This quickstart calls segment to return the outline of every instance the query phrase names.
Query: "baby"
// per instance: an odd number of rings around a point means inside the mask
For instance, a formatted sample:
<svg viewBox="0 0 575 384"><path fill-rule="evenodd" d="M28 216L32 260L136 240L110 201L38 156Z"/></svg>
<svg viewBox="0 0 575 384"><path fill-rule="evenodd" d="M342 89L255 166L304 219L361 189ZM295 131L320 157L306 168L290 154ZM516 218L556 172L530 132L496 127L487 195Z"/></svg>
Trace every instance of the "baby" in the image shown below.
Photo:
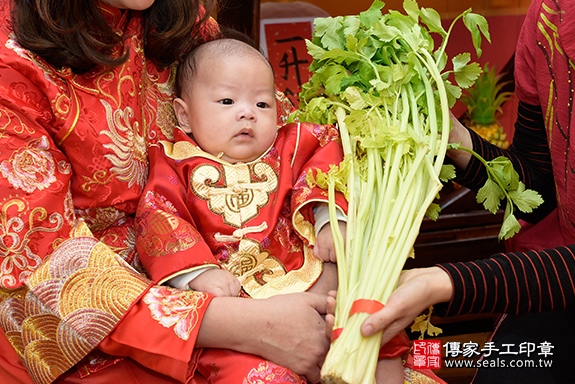
<svg viewBox="0 0 575 384"><path fill-rule="evenodd" d="M337 287L334 245L327 212L327 194L323 189L307 184L306 175L318 168L327 173L331 164L337 164L343 159L337 128L306 123L277 126L277 110L273 71L267 60L258 50L236 39L219 39L204 44L193 51L178 68L177 91L174 107L180 129L176 129L175 136L183 137L174 144L162 142L162 147L151 147L150 154L151 170L146 192L141 202L138 223L143 224L155 211L154 220L159 219L157 199L166 199L181 208L171 213L163 209L161 213L177 216L179 222L193 230L199 241L183 245L184 239L174 239L175 233L168 233L172 238L167 244L175 244L179 251L166 252L165 247L159 253L170 253L158 259L158 244L162 243L158 225L142 225L138 235L138 249L143 265L154 280L182 289L190 289L222 296L236 296L242 293L254 297L266 297L277 294L312 290L324 293ZM337 197L341 230L345 233L345 198L341 194ZM173 188L166 192L166 177L182 187L175 198Z"/></svg>

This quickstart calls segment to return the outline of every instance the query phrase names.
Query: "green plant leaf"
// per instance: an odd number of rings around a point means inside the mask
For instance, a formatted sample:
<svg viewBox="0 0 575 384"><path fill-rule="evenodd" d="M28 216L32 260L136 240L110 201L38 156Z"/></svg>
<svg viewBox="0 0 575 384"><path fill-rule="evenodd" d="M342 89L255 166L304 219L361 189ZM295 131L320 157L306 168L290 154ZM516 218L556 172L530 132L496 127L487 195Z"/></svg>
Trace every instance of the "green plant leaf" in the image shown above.
<svg viewBox="0 0 575 384"><path fill-rule="evenodd" d="M458 85L462 88L467 88L471 87L482 72L482 70L479 64L475 62L470 64L467 63L470 61L470 54L468 53L458 54L452 61L454 69L454 77Z"/></svg>
<svg viewBox="0 0 575 384"><path fill-rule="evenodd" d="M516 218L513 214L508 214L510 215L505 216L503 223L498 236L500 240L501 239L507 240L517 233L518 233L521 228L520 224Z"/></svg>
<svg viewBox="0 0 575 384"><path fill-rule="evenodd" d="M432 8L421 8L420 16L422 20L427 26L430 32L439 33L442 37L446 37L447 33L443 27L441 22L441 18L438 12Z"/></svg>
<svg viewBox="0 0 575 384"><path fill-rule="evenodd" d="M440 173L439 178L441 181L446 182L456 177L456 171L455 167L451 164L446 164L442 165Z"/></svg>
<svg viewBox="0 0 575 384"><path fill-rule="evenodd" d="M483 204L485 208L492 213L495 214L499 208L500 202L505 196L499 186L490 178L486 182L478 191L476 197L477 202Z"/></svg>
<svg viewBox="0 0 575 384"><path fill-rule="evenodd" d="M515 205L521 212L528 213L532 212L536 208L543 203L542 197L535 190L526 189L524 184L520 181L518 187L516 190L509 191L509 196Z"/></svg>
<svg viewBox="0 0 575 384"><path fill-rule="evenodd" d="M487 20L483 16L473 13L469 12L464 14L463 18L464 24L471 33L474 46L476 50L477 56L480 57L482 53L481 46L481 34L483 34L490 44L491 42L490 35Z"/></svg>

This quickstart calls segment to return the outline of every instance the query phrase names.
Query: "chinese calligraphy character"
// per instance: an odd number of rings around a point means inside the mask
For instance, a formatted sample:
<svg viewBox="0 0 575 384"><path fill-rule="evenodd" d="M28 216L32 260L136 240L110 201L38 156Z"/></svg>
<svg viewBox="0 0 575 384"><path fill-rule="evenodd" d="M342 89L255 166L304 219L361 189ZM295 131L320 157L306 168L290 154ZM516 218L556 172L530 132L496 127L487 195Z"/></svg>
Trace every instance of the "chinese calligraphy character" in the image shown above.
<svg viewBox="0 0 575 384"><path fill-rule="evenodd" d="M460 342L448 342L443 345L446 351L446 357L457 357L462 354L462 352L460 348L461 344Z"/></svg>
<svg viewBox="0 0 575 384"><path fill-rule="evenodd" d="M543 355L546 357L554 354L550 351L555 347L552 344L546 341L541 343L540 344L538 347L541 351L538 355Z"/></svg>
<svg viewBox="0 0 575 384"><path fill-rule="evenodd" d="M526 353L528 358L531 354L531 353L535 351L536 347L534 343L528 342L524 342L519 345L519 354L522 354Z"/></svg>
<svg viewBox="0 0 575 384"><path fill-rule="evenodd" d="M495 348L495 344L492 342L486 342L484 348L480 351L483 352L485 357L487 357L491 356L492 352L497 352L500 350L497 348Z"/></svg>
<svg viewBox="0 0 575 384"><path fill-rule="evenodd" d="M471 342L465 343L463 345L463 351L462 353L464 357L469 358L473 357L473 355L481 355L478 351L479 345L478 343L473 342L469 341Z"/></svg>
<svg viewBox="0 0 575 384"><path fill-rule="evenodd" d="M502 347L507 347L505 351L501 351L500 354L502 355L511 354L516 355L519 353L516 351L511 351L510 349L516 346L514 345L516 344L502 344Z"/></svg>

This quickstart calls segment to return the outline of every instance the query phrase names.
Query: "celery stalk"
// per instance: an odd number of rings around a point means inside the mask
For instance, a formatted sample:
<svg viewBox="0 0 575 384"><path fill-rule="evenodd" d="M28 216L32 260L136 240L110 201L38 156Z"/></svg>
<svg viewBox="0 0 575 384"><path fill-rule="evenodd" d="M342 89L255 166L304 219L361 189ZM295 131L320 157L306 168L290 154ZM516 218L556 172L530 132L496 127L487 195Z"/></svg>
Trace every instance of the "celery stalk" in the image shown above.
<svg viewBox="0 0 575 384"><path fill-rule="evenodd" d="M323 124L336 124L340 132L345 161L325 175L312 181L328 190L331 225L336 245L339 283L334 328L342 328L341 335L333 342L322 368L322 380L327 383L373 384L381 335L363 338L358 329L368 313L349 314L353 303L360 298L385 303L395 288L405 262L410 255L425 214L442 187L440 176L443 172L450 128L449 110L464 87L470 87L482 70L476 63L468 63L468 53L453 58L453 71L444 71L446 59L444 50L453 25L446 31L441 27L439 15L432 9L420 9L414 0L404 0L407 16L395 11L382 14L383 3L376 0L368 10L357 16L317 19L312 41L307 41L308 50L314 59L310 67L313 74L300 95L300 107L296 115L298 119ZM480 55L481 32L489 40L486 19L467 10L455 20L463 19L472 34L476 50ZM344 192L349 203L346 242L339 232L333 195L337 188ZM435 51L431 32L440 34L443 40L439 48ZM493 182L500 187L518 186L514 179L509 183ZM459 87L446 80L449 73L453 74Z"/></svg>

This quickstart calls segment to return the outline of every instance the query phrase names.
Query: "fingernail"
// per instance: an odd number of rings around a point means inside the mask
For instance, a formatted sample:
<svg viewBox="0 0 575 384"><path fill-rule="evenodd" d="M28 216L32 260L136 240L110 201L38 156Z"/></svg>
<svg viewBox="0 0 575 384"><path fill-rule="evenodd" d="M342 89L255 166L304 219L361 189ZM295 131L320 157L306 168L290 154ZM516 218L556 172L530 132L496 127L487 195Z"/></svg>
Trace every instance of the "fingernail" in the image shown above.
<svg viewBox="0 0 575 384"><path fill-rule="evenodd" d="M365 326L364 327L364 334L367 338L367 336L371 336L373 332L373 326L371 325L367 325Z"/></svg>

